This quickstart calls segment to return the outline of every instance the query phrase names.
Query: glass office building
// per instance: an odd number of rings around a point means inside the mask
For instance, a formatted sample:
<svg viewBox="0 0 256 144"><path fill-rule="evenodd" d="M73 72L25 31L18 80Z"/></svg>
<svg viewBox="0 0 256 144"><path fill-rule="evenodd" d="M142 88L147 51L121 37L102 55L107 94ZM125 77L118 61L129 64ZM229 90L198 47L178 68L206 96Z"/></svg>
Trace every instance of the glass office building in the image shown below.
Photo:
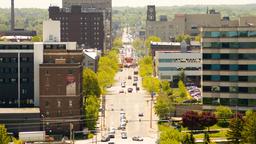
<svg viewBox="0 0 256 144"><path fill-rule="evenodd" d="M229 106L232 110L245 111L248 109L256 109L256 27L247 27L207 27L201 29L202 35L203 68L203 108L206 110L211 110L215 109L217 105Z"/></svg>

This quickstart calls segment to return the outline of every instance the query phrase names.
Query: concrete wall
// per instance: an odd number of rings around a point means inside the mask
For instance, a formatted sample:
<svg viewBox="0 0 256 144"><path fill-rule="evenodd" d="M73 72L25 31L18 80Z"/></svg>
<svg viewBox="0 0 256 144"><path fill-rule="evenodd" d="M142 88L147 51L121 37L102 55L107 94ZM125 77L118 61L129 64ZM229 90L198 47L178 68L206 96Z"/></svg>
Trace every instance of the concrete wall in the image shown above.
<svg viewBox="0 0 256 144"><path fill-rule="evenodd" d="M190 104L184 105L186 104L182 104L174 106L176 110L176 111L171 114L173 116L175 116L175 112L177 117L181 117L182 115L188 111L195 111L199 112L203 111L203 105L199 104Z"/></svg>
<svg viewBox="0 0 256 144"><path fill-rule="evenodd" d="M61 33L60 26L60 21L46 20L48 21L44 21L43 24L43 41L46 42L60 42L61 38L61 36L60 31Z"/></svg>

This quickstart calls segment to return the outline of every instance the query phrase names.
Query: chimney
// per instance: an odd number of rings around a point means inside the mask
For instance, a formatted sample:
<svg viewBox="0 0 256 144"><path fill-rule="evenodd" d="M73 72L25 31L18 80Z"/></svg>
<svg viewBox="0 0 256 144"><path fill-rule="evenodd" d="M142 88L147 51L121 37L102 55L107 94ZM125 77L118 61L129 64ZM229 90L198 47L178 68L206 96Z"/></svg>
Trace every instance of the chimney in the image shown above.
<svg viewBox="0 0 256 144"><path fill-rule="evenodd" d="M15 20L14 7L14 0L11 0L11 31L14 31L15 27Z"/></svg>

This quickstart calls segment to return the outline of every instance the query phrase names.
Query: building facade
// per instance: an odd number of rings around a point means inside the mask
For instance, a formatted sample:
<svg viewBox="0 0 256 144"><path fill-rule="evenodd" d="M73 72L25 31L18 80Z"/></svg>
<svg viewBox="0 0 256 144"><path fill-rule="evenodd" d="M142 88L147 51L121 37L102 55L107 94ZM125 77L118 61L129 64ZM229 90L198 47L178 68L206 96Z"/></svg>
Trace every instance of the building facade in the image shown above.
<svg viewBox="0 0 256 144"><path fill-rule="evenodd" d="M43 46L38 43L36 44L28 42L4 42L0 44L0 108L18 108L35 107L39 107L39 66L43 61Z"/></svg>
<svg viewBox="0 0 256 144"><path fill-rule="evenodd" d="M187 83L192 83L192 82L196 85L200 86L201 82L202 66L201 59L202 61L202 54L200 50L198 51L189 51L186 49L186 45L184 45L184 52L182 49L183 46L181 45L179 50L160 51L156 51L154 60L155 62L155 68L156 76L161 80L165 80L170 81L176 83L179 81L179 76L184 70L185 78Z"/></svg>
<svg viewBox="0 0 256 144"><path fill-rule="evenodd" d="M63 8L71 8L73 4L74 5L78 5L82 7L84 9L88 9L93 8L97 11L99 12L103 12L104 18L104 31L105 37L104 35L105 40L104 45L106 49L111 49L112 45L111 42L112 44L112 0L63 0L62 3Z"/></svg>
<svg viewBox="0 0 256 144"><path fill-rule="evenodd" d="M221 105L228 106L234 110L243 111L250 109L256 109L256 96L255 98L256 90L256 27L244 26L236 27L208 27L202 28L202 40L203 62L203 109L208 110L214 110L216 106Z"/></svg>
<svg viewBox="0 0 256 144"><path fill-rule="evenodd" d="M80 115L83 113L82 106L82 77L83 65L82 67L83 55L82 50L76 50L76 45L68 45L68 43L60 43L56 44L52 43L44 43L44 60L42 64L40 64L40 109L44 123L44 127L47 133L50 131L56 134L69 134L70 123L72 123L75 131L81 130L81 119L84 118Z"/></svg>
<svg viewBox="0 0 256 144"><path fill-rule="evenodd" d="M80 6L73 6L70 8L64 8L62 9L58 7L50 7L49 10L49 18L53 20L59 20L61 24L61 40L62 42L73 41L77 42L77 43L80 47L87 48L96 48L99 50L104 51L104 42L105 38L104 29L104 13L98 11L94 9L87 9L83 8Z"/></svg>

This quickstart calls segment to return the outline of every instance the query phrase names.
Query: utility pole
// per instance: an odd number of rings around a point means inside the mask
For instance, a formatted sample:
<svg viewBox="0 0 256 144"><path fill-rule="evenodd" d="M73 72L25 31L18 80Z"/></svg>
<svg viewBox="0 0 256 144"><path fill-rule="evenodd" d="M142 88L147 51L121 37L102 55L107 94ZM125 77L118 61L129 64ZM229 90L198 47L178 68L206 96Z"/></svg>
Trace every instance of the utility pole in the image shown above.
<svg viewBox="0 0 256 144"><path fill-rule="evenodd" d="M152 115L153 103L152 105L153 101L153 92L151 92L151 98L150 102L151 100L150 107L150 128L152 128Z"/></svg>

